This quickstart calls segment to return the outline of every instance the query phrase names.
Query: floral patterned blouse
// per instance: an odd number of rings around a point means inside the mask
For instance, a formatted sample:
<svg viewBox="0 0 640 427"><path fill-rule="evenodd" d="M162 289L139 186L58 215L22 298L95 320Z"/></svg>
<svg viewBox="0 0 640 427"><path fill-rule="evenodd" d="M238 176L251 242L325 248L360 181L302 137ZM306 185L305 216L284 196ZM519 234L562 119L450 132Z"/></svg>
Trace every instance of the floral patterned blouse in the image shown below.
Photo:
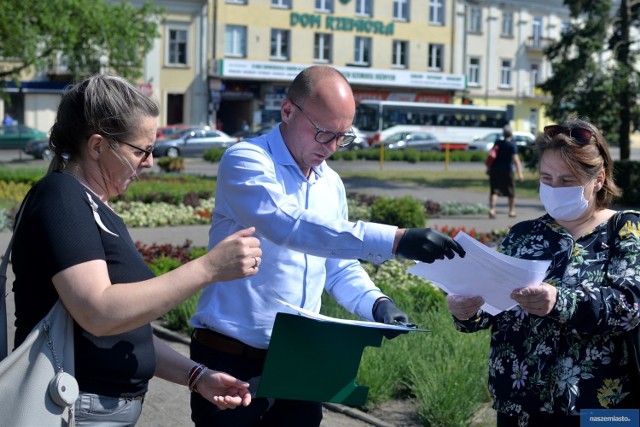
<svg viewBox="0 0 640 427"><path fill-rule="evenodd" d="M515 224L498 249L502 252L517 258L552 261L544 281L558 288L557 301L551 312L543 317L527 314L518 307L492 316L482 311L467 321L454 320L457 330L468 333L491 327L491 343L489 357L489 389L494 401L493 407L500 413L517 417L525 424L529 414L539 412L578 415L581 409L613 408L626 398L633 397L627 351L622 334L640 324L640 212L624 211L615 214L615 242L613 251L609 251L608 222L598 225L590 232L576 240L549 215ZM610 256L608 271L603 271Z"/></svg>

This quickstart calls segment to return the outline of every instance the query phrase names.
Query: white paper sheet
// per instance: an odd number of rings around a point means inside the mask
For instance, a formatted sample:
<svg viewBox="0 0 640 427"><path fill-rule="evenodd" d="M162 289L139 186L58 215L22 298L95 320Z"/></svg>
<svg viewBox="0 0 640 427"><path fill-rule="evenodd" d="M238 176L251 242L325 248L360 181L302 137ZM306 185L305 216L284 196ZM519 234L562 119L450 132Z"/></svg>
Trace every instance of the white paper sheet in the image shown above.
<svg viewBox="0 0 640 427"><path fill-rule="evenodd" d="M495 250L484 245L464 232L459 232L454 239L466 250L466 255L463 259L457 256L452 259L438 260L431 264L419 262L407 271L430 281L441 289L450 294L469 295L478 295L483 297L485 301L482 309L493 315L512 308L517 304L510 296L512 290L519 288L541 283L550 264L548 260L526 260L512 257L499 253Z"/></svg>
<svg viewBox="0 0 640 427"><path fill-rule="evenodd" d="M337 323L341 324L361 326L370 328L381 329L388 329L404 331L429 331L431 330L387 324L376 322L360 321L336 318L312 312L303 308L291 304L276 298L276 300L288 308L290 310L282 310L282 312L292 313L296 313L305 317L321 321Z"/></svg>

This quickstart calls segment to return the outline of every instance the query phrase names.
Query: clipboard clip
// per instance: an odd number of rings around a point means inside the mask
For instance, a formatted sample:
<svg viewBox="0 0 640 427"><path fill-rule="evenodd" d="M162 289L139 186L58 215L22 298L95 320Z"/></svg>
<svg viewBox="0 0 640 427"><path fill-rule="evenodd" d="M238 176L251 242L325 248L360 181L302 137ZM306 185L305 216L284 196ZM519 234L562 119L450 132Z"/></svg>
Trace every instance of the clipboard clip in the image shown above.
<svg viewBox="0 0 640 427"><path fill-rule="evenodd" d="M413 323L409 323L403 322L396 320L393 321L395 322L391 323L396 326L400 326L413 329L417 329L417 325Z"/></svg>

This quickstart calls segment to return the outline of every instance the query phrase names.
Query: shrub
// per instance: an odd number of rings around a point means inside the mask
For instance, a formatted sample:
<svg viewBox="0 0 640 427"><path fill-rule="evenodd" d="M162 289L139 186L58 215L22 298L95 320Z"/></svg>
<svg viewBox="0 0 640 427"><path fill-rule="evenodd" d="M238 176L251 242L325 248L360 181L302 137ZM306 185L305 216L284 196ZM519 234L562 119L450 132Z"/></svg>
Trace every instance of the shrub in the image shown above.
<svg viewBox="0 0 640 427"><path fill-rule="evenodd" d="M174 246L170 244L155 244L149 245L143 244L139 241L134 244L156 276L163 274L181 266L181 265L206 253L206 248L202 247L191 247L191 241L186 240L183 246ZM190 335L192 329L189 324L190 317L195 313L197 306L197 300L202 292L198 292L186 300L181 303L162 317L169 329L175 330Z"/></svg>
<svg viewBox="0 0 640 427"><path fill-rule="evenodd" d="M210 162L218 162L221 160L222 156L226 150L227 149L215 148L210 148L204 152L203 157L206 160Z"/></svg>
<svg viewBox="0 0 640 427"><path fill-rule="evenodd" d="M186 197L190 201L189 205L193 206L193 197L204 200L212 198L215 191L216 183L215 178L209 177L200 177L187 175L159 174L145 173L140 176L140 181L129 187L127 191L113 198L112 201L134 201L146 203L161 202L177 205L184 203Z"/></svg>
<svg viewBox="0 0 640 427"><path fill-rule="evenodd" d="M41 168L0 168L0 181L10 181L24 183L29 184L29 187L40 179L46 174L47 168L43 167Z"/></svg>
<svg viewBox="0 0 640 427"><path fill-rule="evenodd" d="M161 170L165 172L180 172L184 171L185 167L184 162L184 158L180 157L174 157L176 158L168 157L164 157L159 159L156 163Z"/></svg>
<svg viewBox="0 0 640 427"><path fill-rule="evenodd" d="M417 151L412 149L407 149L409 150L404 151L404 160L410 163L418 163L421 159L421 153Z"/></svg>
<svg viewBox="0 0 640 427"><path fill-rule="evenodd" d="M442 151L417 151L413 149L406 150L384 150L384 161L401 161L416 162L421 161L440 162L444 161L446 157L446 153ZM352 151L342 150L336 152L332 157L333 160L343 160L347 161L360 160L366 160L379 161L380 157L380 148L369 148L365 149ZM467 151L455 150L449 152L449 160L457 162L483 162L486 158L486 153L481 151Z"/></svg>
<svg viewBox="0 0 640 427"><path fill-rule="evenodd" d="M24 198L31 187L33 183L22 181L0 181L0 199L10 201L19 204Z"/></svg>
<svg viewBox="0 0 640 427"><path fill-rule="evenodd" d="M451 227L447 226L439 227L433 227L448 236L455 237L458 232L462 231L466 233L471 237L488 246L497 246L508 233L510 229L499 230L495 229L490 232L477 232L475 228L467 230L466 227Z"/></svg>
<svg viewBox="0 0 640 427"><path fill-rule="evenodd" d="M371 207L371 221L379 223L394 225L400 228L407 228L424 227L426 221L423 207L421 202L409 196L405 196L400 198L393 198L381 197L374 201Z"/></svg>

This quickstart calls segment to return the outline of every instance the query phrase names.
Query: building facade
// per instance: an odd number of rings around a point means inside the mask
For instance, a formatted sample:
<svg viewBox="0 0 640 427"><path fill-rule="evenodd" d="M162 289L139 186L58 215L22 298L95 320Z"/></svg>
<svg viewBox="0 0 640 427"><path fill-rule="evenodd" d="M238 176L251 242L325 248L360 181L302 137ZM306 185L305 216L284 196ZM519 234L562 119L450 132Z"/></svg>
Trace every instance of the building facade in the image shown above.
<svg viewBox="0 0 640 427"><path fill-rule="evenodd" d="M256 127L278 121L281 101L291 80L301 69L314 64L331 65L343 72L352 85L356 99L384 99L452 103L458 92L465 89L464 73L451 74L453 9L446 9L448 0L218 0L212 2L211 17L214 44L209 69L212 115L222 122L223 130L233 133L245 121Z"/></svg>
<svg viewBox="0 0 640 427"><path fill-rule="evenodd" d="M516 0L158 0L153 3L165 9L165 14L159 23L159 35L144 62L143 76L136 84L159 101L161 112L159 124L216 124L229 134L239 130L245 121L255 128L279 121L280 103L292 78L305 67L315 64L331 65L343 72L352 85L356 100L378 99L470 104L491 106L514 106L514 130L538 131L545 125L544 104L551 99L536 88L536 84L546 79L552 71L543 53L544 46L559 38L569 19L561 0L542 0L534 3ZM26 78L21 88L10 88L11 109L0 107L28 125L47 132L53 121L58 100L64 86L65 64L61 61ZM133 5L142 5L144 0L132 0ZM108 56L103 67L108 71Z"/></svg>
<svg viewBox="0 0 640 427"><path fill-rule="evenodd" d="M454 72L465 72L468 86L461 97L478 105L497 106L514 105L514 129L538 133L546 123L544 104L552 99L535 86L551 76L552 69L543 52L550 43L559 40L562 32L569 22L568 9L558 0L527 2L521 0L479 1L458 1L456 7Z"/></svg>

